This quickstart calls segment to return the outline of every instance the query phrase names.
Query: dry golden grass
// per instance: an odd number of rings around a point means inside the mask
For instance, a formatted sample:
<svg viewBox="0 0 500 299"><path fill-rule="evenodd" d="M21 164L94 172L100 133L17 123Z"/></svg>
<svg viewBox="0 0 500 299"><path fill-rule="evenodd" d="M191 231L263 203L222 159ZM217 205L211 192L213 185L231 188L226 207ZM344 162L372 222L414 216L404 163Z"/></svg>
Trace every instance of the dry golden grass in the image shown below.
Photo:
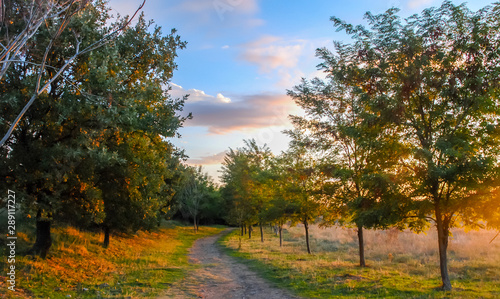
<svg viewBox="0 0 500 299"><path fill-rule="evenodd" d="M284 247L280 249L278 239L268 229L264 244L260 242L260 237L256 236L251 241L245 236L238 251L239 237L235 234L227 237L223 243L234 255L248 261L265 276L279 284L292 289L300 295L311 298L500 298L500 239L496 239L490 244L497 232L483 230L466 232L460 229L454 229L448 250L450 277L455 288L454 292L441 292L435 289L440 285L440 279L436 232L432 230L422 234L416 234L409 231L387 230L365 230L365 252L368 268L359 268L357 236L355 229L337 227L325 228L311 226L310 231L312 255L307 254L305 244L304 229L301 225L294 227L286 227L284 237Z"/></svg>
<svg viewBox="0 0 500 299"><path fill-rule="evenodd" d="M197 238L220 232L220 228L201 227L199 234L194 234L191 227L178 226L169 228L162 228L152 232L139 232L131 236L112 236L108 249L101 247L103 235L87 232L82 232L71 227L57 228L53 230L53 245L47 259L33 258L29 256L17 256L16 261L16 288L23 293L18 296L10 292L6 294L12 298L24 298L30 295L37 298L65 298L69 295L80 298L95 298L99 297L112 298L153 296L160 293L175 281L183 277L190 267L187 261L187 250ZM18 238L26 245L35 241L19 231ZM6 279L2 277L0 287L4 288ZM1 271L5 273L5 266Z"/></svg>

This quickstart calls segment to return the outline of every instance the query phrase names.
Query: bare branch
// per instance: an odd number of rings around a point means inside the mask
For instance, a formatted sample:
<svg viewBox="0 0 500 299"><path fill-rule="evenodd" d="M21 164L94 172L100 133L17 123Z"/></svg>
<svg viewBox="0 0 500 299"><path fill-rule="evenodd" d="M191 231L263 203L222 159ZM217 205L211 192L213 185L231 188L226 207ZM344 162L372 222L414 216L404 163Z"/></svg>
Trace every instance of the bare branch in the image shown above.
<svg viewBox="0 0 500 299"><path fill-rule="evenodd" d="M500 230L497 234L489 243L490 245L500 234Z"/></svg>
<svg viewBox="0 0 500 299"><path fill-rule="evenodd" d="M36 89L31 98L18 115L0 142L0 147L2 147L8 139L16 127L22 117L34 102L36 98L48 88L71 64L77 57L103 46L112 40L118 37L121 32L123 32L145 5L146 0L143 0L143 2L127 22L99 40L84 49L80 51L80 47L81 41L77 39L76 48L76 53L66 61L64 65L58 70L58 72L49 79L42 88L40 88L42 75L46 66L46 62L48 54L55 40L62 32L66 26L68 21L75 14L67 14L59 29L51 40L47 48L39 70ZM19 51L34 34L38 28L48 15L48 12L46 12L44 19L40 19L35 30L30 35L23 38L21 43L15 48ZM14 60L10 60L10 63L6 62L4 58L10 55L9 51L6 51L5 56L3 53L0 60L3 64L2 72L0 70L0 79L1 79L7 68ZM70 0L64 10L55 16L60 16L65 11L74 3L87 0ZM11 48L14 48L14 44Z"/></svg>

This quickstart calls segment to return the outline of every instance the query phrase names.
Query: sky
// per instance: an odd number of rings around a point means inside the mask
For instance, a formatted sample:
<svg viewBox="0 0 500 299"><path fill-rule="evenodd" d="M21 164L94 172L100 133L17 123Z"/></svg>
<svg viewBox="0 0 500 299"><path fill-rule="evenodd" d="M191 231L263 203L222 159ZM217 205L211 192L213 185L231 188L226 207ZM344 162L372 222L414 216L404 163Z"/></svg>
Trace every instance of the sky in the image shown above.
<svg viewBox="0 0 500 299"><path fill-rule="evenodd" d="M316 68L321 61L315 56L315 49L325 47L333 50L333 41L349 41L346 35L335 30L329 17L335 16L351 24L366 24L362 16L368 11L374 14L382 13L393 6L400 9L400 16L407 17L429 7L441 5L442 0L313 0L309 1L277 0L147 0L143 11L147 19L152 19L167 35L174 27L181 39L187 42L187 47L179 52L176 61L178 68L173 75L170 93L174 98L189 94L182 116L192 111L193 119L187 121L179 131L182 137L170 140L173 144L184 150L189 157L187 161L189 165L202 165L205 171L217 182L220 175L221 162L229 148L236 149L244 145L243 140L254 138L259 145L267 144L276 155L287 148L289 140L281 131L292 128L287 115L300 115L301 111L286 93L299 83L302 78L311 79L315 77L324 78L324 74ZM131 15L143 0L110 0L111 14ZM485 0L471 0L466 5L474 11L494 2ZM464 2L453 0L456 5Z"/></svg>

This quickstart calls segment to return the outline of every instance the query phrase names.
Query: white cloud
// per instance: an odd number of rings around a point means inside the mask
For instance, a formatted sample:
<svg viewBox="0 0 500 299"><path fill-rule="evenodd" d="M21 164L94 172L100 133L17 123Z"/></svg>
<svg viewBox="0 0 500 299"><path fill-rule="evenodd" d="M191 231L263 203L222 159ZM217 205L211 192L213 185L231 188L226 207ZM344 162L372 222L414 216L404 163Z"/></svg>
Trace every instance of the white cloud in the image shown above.
<svg viewBox="0 0 500 299"><path fill-rule="evenodd" d="M229 49L230 48L229 45L225 45L220 48L224 49Z"/></svg>
<svg viewBox="0 0 500 299"><path fill-rule="evenodd" d="M180 85L174 83L170 83L171 89L169 93L173 98L180 98L186 95L189 95L188 98L189 103L200 102L220 102L227 103L232 102L230 98L224 96L223 94L219 93L215 96L210 95L206 94L203 90L199 90L194 88L186 90Z"/></svg>
<svg viewBox="0 0 500 299"><path fill-rule="evenodd" d="M231 99L224 96L220 93L218 93L216 97L220 102L229 103L231 102Z"/></svg>

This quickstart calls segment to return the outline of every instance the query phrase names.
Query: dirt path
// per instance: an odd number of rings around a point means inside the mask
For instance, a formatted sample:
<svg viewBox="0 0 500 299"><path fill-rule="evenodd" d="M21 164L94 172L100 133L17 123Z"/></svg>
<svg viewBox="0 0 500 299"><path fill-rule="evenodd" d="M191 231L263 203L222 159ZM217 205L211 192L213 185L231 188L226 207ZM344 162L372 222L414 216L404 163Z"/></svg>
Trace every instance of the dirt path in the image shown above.
<svg viewBox="0 0 500 299"><path fill-rule="evenodd" d="M241 299L259 298L268 299L279 299L298 298L290 294L286 291L276 288L266 281L259 277L245 265L238 263L236 260L220 251L215 242L223 235L230 231L226 230L216 235L197 240L190 251L189 257L191 263L200 264L200 268L192 272L190 276L176 284L173 285L162 298L185 298L228 299L236 298Z"/></svg>

